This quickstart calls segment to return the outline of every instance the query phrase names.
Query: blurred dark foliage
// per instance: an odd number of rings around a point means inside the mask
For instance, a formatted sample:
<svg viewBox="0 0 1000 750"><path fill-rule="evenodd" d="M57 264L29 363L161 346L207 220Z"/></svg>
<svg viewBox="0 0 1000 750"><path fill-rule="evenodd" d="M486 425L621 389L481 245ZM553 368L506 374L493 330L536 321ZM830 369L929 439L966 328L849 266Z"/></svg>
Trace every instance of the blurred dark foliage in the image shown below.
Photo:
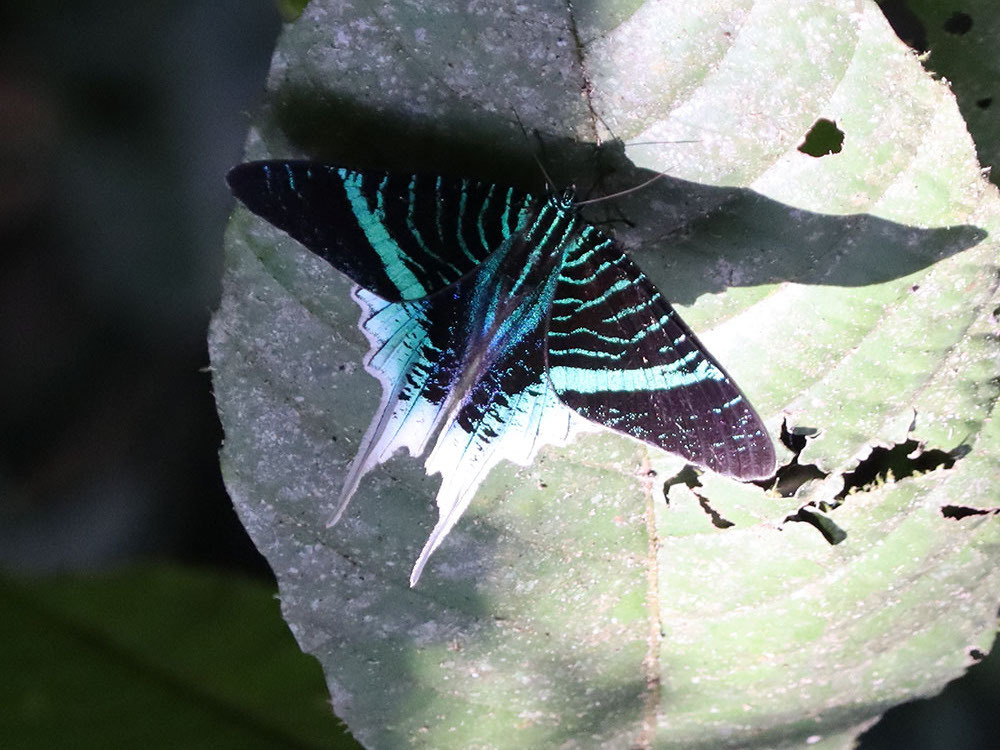
<svg viewBox="0 0 1000 750"><path fill-rule="evenodd" d="M167 1L80 0L73 3L4 4L0 21L0 368L6 386L0 390L0 487L0 560L8 569L31 572L86 568L153 556L235 567L263 576L270 573L240 528L222 486L217 456L221 435L211 396L205 332L219 289L222 232L232 203L222 176L240 157L250 112L262 92L270 53L281 24L271 0Z"/></svg>
<svg viewBox="0 0 1000 750"><path fill-rule="evenodd" d="M0 371L7 386L0 388L0 565L22 574L85 569L150 558L223 566L262 576L271 575L239 525L222 485L216 453L222 438L211 395L205 335L218 292L223 228L232 203L222 177L240 158L249 117L262 91L280 19L271 0L159 0L138 4L117 0L78 0L74 4L5 3L0 10ZM938 698L896 708L862 740L861 748L977 750L996 746L998 656L991 656ZM921 27L908 15L920 45Z"/></svg>
<svg viewBox="0 0 1000 750"><path fill-rule="evenodd" d="M970 134L973 138L981 166L991 170L987 177L997 185L1000 174L1000 140L996 117L992 108L997 92L997 37L1000 30L995 9L987 2L980 2L972 6L960 6L935 0L877 0L879 6L898 37L921 56L921 63L930 74L947 82L953 93Z"/></svg>
<svg viewBox="0 0 1000 750"><path fill-rule="evenodd" d="M1000 715L997 710L1000 700L1000 650L995 648L988 656L978 652L971 654L972 658L983 660L971 667L963 677L948 684L942 693L931 699L914 701L890 709L879 722L861 738L857 750L992 750L1000 745Z"/></svg>

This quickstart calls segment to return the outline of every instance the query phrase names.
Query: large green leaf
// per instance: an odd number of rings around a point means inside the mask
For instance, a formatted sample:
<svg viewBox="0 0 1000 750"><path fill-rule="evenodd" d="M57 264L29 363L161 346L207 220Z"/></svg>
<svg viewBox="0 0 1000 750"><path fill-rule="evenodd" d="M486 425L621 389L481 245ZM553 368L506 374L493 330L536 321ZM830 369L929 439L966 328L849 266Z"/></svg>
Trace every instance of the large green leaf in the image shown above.
<svg viewBox="0 0 1000 750"><path fill-rule="evenodd" d="M306 155L352 166L453 173L536 187L535 150L560 184L628 186L664 169L669 175L607 208L619 237L751 397L776 436L783 422L806 443L795 459L813 475L791 498L710 475L675 483L678 461L608 432L583 437L565 449L546 449L532 466L496 468L413 591L406 575L432 524L437 477L425 477L420 460L401 455L366 477L341 525L325 528L342 476L378 403L378 384L359 367L366 348L344 277L241 208L229 227L223 300L211 336L216 393L226 433L222 467L238 512L278 576L284 612L303 648L322 661L337 712L366 746L379 747L844 747L890 705L938 690L990 646L996 625L1000 528L994 512L1000 433L991 418L996 408L997 197L981 176L963 123L946 86L928 77L872 4L816 2L439 4L422 2L351 5L315 0L282 37L275 54L266 103L251 132L247 157ZM932 461L904 457L896 472L845 496L845 477L876 449L906 443ZM833 120L846 137L841 152L816 159L797 148L818 118Z"/></svg>

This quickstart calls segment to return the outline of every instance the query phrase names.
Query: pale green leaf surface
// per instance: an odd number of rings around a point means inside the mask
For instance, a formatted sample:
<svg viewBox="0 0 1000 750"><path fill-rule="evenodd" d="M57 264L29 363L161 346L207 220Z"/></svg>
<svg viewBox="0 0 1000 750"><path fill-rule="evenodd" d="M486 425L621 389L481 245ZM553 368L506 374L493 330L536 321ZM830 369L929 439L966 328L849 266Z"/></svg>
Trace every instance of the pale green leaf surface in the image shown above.
<svg viewBox="0 0 1000 750"><path fill-rule="evenodd" d="M251 132L247 158L307 155L348 165L458 174L538 187L535 149L559 184L621 189L667 169L669 176L603 207L617 235L748 394L777 436L781 424L810 437L799 459L827 473L788 499L708 474L694 487L663 483L681 467L677 460L603 431L541 454L530 468L504 464L493 472L414 590L406 588L407 573L433 523L437 477L424 476L421 461L401 455L366 477L340 526L325 528L344 472L378 403L378 384L359 366L366 349L345 278L242 208L234 214L227 240L227 275L211 341L217 398L226 433L222 467L237 510L278 576L284 612L303 648L323 663L337 712L370 747L802 747L840 748L892 704L938 690L970 664L969 649L988 650L996 625L1000 528L996 514L944 517L945 506L995 507L1000 438L992 421L997 400L997 196L979 173L967 133L946 85L929 79L872 5L861 3L573 3L573 25L563 3L511 4L350 6L315 0L278 42L264 109ZM847 537L832 546L813 525L785 521L807 502L833 501L860 459L908 438L959 456L953 467L862 489L825 514ZM816 159L795 148L819 117L831 119L846 133L842 153ZM587 144L612 135L626 142L675 141L595 150ZM515 116L542 141L524 138Z"/></svg>

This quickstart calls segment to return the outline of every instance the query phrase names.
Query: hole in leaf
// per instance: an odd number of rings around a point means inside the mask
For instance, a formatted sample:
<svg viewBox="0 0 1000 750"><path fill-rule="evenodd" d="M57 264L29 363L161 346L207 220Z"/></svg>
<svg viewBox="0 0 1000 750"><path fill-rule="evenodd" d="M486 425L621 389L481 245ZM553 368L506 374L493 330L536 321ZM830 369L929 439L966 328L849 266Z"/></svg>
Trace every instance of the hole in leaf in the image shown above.
<svg viewBox="0 0 1000 750"><path fill-rule="evenodd" d="M845 475L843 489L835 496L838 501L853 492L870 489L911 476L928 472L940 468L949 469L954 466L955 461L968 453L968 447L963 445L951 452L936 450L921 450L918 441L908 440L891 448L875 447L867 458L861 461L855 470Z"/></svg>
<svg viewBox="0 0 1000 750"><path fill-rule="evenodd" d="M693 467L686 465L683 469L664 483L663 492L665 496L668 496L669 491L673 486L683 485L692 490L702 486L697 473Z"/></svg>
<svg viewBox="0 0 1000 750"><path fill-rule="evenodd" d="M970 658L978 662L982 661L986 658L987 654L976 648L971 648L968 653Z"/></svg>
<svg viewBox="0 0 1000 750"><path fill-rule="evenodd" d="M787 420L783 421L779 439L784 446L795 453L796 459L806 445L808 438L817 434L818 430L811 428L798 428L795 432L789 431Z"/></svg>
<svg viewBox="0 0 1000 750"><path fill-rule="evenodd" d="M788 429L787 420L782 425L780 437L781 443L795 454L790 463L779 468L774 478L754 483L765 490L772 489L782 497L791 497L805 484L814 479L823 479L828 475L813 464L801 465L798 460L807 443L808 438L814 436L818 431L812 428L797 428L794 433Z"/></svg>
<svg viewBox="0 0 1000 750"><path fill-rule="evenodd" d="M969 32L973 25L973 20L971 16L961 11L956 11L943 23L943 30L947 33L961 36Z"/></svg>
<svg viewBox="0 0 1000 750"><path fill-rule="evenodd" d="M663 491L666 502L669 506L669 491L673 486L684 485L697 497L700 505L705 513L709 515L714 526L721 529L732 527L734 523L726 519L712 507L708 498L696 491L703 486L697 473L694 468L687 466L676 475L664 483Z"/></svg>
<svg viewBox="0 0 1000 750"><path fill-rule="evenodd" d="M941 513L943 517L955 520L960 520L972 516L994 515L1000 513L1000 508L995 508L983 509L957 505L946 505L941 507Z"/></svg>
<svg viewBox="0 0 1000 750"><path fill-rule="evenodd" d="M730 528L736 524L726 519L711 506L708 499L695 493L699 497L699 502L703 510L710 516L713 526L721 529Z"/></svg>
<svg viewBox="0 0 1000 750"><path fill-rule="evenodd" d="M796 513L785 518L785 522L798 522L810 524L819 531L830 545L836 545L844 541L847 537L847 532L838 525L827 512L810 503L802 508Z"/></svg>
<svg viewBox="0 0 1000 750"><path fill-rule="evenodd" d="M813 480L822 480L828 475L813 464L801 465L797 463L793 463L780 469L777 474L777 480L774 484L774 490L782 497L791 497L806 483Z"/></svg>
<svg viewBox="0 0 1000 750"><path fill-rule="evenodd" d="M920 444L913 439L889 448L874 448L866 459L861 462L854 471L844 475L844 487L835 497L833 502L807 503L794 514L785 518L785 522L807 523L819 530L830 545L839 544L847 538L847 532L834 521L829 512L839 506L846 496L854 492L868 490L906 477L928 472L940 468L951 469L957 460L969 452L968 446L963 445L950 452L938 450L921 450ZM798 489L793 483L808 472L810 478L823 478L828 476L813 465L798 466L798 457L805 445L807 436L790 434L783 425L781 442L797 452L792 464L779 470L774 489L786 496ZM1000 509L985 511L946 505L941 512L948 518L961 518L967 515L995 512L1000 513ZM787 480L782 473L795 468L801 471L789 474ZM782 490L792 490L786 495Z"/></svg>
<svg viewBox="0 0 1000 750"><path fill-rule="evenodd" d="M984 97L976 100L976 104L979 108L983 109L987 109L991 106L992 102L992 97Z"/></svg>
<svg viewBox="0 0 1000 750"><path fill-rule="evenodd" d="M825 118L822 118L816 121L805 137L803 141L798 147L799 151L818 158L827 155L841 152L845 136L843 131L838 128L835 122Z"/></svg>

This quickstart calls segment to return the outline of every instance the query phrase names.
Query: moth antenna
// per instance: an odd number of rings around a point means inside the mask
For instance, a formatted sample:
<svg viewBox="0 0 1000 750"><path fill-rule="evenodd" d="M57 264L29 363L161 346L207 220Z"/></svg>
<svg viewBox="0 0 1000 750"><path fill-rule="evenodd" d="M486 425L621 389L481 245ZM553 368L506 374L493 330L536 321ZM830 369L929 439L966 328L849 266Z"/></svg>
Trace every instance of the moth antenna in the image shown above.
<svg viewBox="0 0 1000 750"><path fill-rule="evenodd" d="M643 189L658 180L667 175L667 171L664 170L645 181L637 185L618 192L596 198L582 200L573 202L575 206L579 206L597 203L605 200L614 199L637 191ZM629 143L628 146L661 145L664 143L699 143L701 139L689 139L691 140L668 141L656 141L634 142Z"/></svg>
<svg viewBox="0 0 1000 750"><path fill-rule="evenodd" d="M588 199L574 202L574 206L579 206L593 204L607 200L614 199L643 189L651 184L667 175L667 171L662 171L645 181L639 184L612 194L601 196L597 198Z"/></svg>
<svg viewBox="0 0 1000 750"><path fill-rule="evenodd" d="M558 192L554 182L548 173L538 155L535 151L532 151L532 157L541 172L550 192L554 194ZM527 130L522 122L516 109L512 106L511 108L517 123L522 132L522 134L526 141L530 139ZM540 137L535 130L535 136L541 141Z"/></svg>
<svg viewBox="0 0 1000 750"><path fill-rule="evenodd" d="M551 193L556 195L557 190L554 182L546 170L542 162L536 153L532 153L533 158L541 171Z"/></svg>
<svg viewBox="0 0 1000 750"><path fill-rule="evenodd" d="M697 143L701 143L703 139L685 139L683 140L659 141L637 141L627 143L628 147L637 146L653 145L676 144Z"/></svg>

